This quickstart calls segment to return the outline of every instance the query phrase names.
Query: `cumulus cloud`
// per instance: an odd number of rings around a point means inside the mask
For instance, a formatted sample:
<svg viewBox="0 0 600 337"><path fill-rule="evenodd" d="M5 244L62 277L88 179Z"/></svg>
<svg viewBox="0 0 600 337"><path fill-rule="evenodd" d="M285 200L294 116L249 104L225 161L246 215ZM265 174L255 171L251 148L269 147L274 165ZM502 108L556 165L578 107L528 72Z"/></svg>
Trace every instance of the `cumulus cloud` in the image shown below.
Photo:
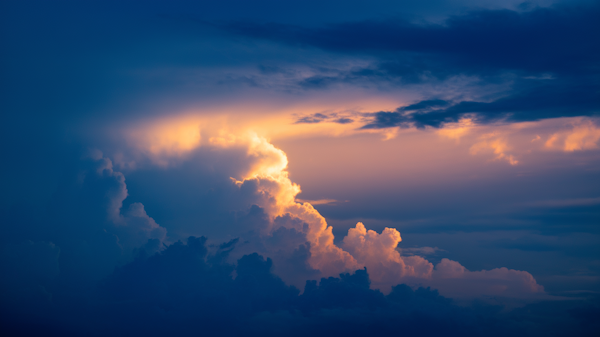
<svg viewBox="0 0 600 337"><path fill-rule="evenodd" d="M236 170L231 172L230 183L233 188L221 202L230 203L243 195L243 201L235 210L238 227L229 227L228 235L241 237L243 244L238 245L239 253L233 252L234 256L258 252L274 259L278 258L281 266L275 270L288 282L301 286L307 277L318 275L328 277L366 267L369 271L372 286L387 293L398 283L408 283L414 285L434 285L447 274L446 263L436 266L419 255L402 256L397 247L402 238L395 228L386 228L380 233L368 229L361 223L350 229L339 246L335 244L332 229L321 214L308 202L297 202L296 198L302 189L291 181L287 169L288 160L286 154L265 139L250 131L235 133L230 129L224 128L218 130L212 128L212 134L207 135L208 140L197 147L197 157L192 153L190 159L204 163L208 160L221 161L232 155L236 157ZM470 288L473 296L498 294L502 293L508 297L528 297L531 293L542 294L544 289L537 287L511 287L504 291L483 286L479 288ZM477 278L476 282L500 284L507 282L528 284L532 279L523 278L507 279L501 272L481 271L488 276ZM513 158L505 154L507 148L493 142L489 144L495 151L496 159ZM473 273L466 271L452 279L471 280ZM294 273L292 268L282 267L287 263L293 262L300 272ZM445 105L443 101L427 102L427 107ZM137 146L150 149L153 145L142 140ZM175 151L166 154L179 159L181 152ZM464 269L457 261L450 262ZM410 109L423 108L418 104ZM227 172L213 172L213 174L227 174ZM206 123L202 128L211 129ZM178 139L171 139L177 145Z"/></svg>
<svg viewBox="0 0 600 337"><path fill-rule="evenodd" d="M417 256L401 257L396 248L401 239L400 234L396 229L390 228L385 228L380 235L371 229L367 231L365 227L362 223L358 223L355 228L349 229L348 234L343 240L343 246L358 262L367 267L375 286L382 289L387 293L393 285L397 284L401 280L405 280L411 278L419 278L430 279L433 268L433 265L429 262L421 257Z"/></svg>
<svg viewBox="0 0 600 337"><path fill-rule="evenodd" d="M117 265L126 263L142 250L152 253L161 249L166 239L166 229L160 226L146 213L143 204L133 202L123 208L123 203L128 195L124 174L113 169L112 162L98 151L94 151L80 162L70 171L65 172L65 177L43 211L32 209L28 212L40 212L35 217L28 217L24 214L3 219L8 226L16 226L20 230L11 232L11 240L3 249L3 265L14 266L22 263L24 267L45 270L45 275L54 275L55 279L51 277L32 276L37 272L20 269L9 273L14 284L28 284L35 280L36 287L40 286L52 293L51 287L57 279L73 288L91 286L111 272ZM19 298L18 292L14 292L7 288L3 294L11 298ZM26 244L12 246L16 242L29 242Z"/></svg>
<svg viewBox="0 0 600 337"><path fill-rule="evenodd" d="M406 257L397 246L401 238L397 229L388 228L378 233L359 223L341 240L335 240L331 226L310 202L296 202L301 188L289 178L286 155L266 138L265 128L278 135L301 134L310 128L332 135L378 132L392 139L403 126L434 130L458 142L469 137L484 143L472 153L511 161L527 150L503 133L484 139L474 125L596 114L598 47L588 32L598 31L598 6L525 7L520 10L478 10L451 17L442 24L420 24L397 17L367 20L375 12L348 13L336 18L322 13L340 13L338 4L317 4L334 10L289 11L287 7L266 12L254 5L185 6L183 10L159 5L144 11L125 4L116 12L112 6L22 5L15 3L3 7L3 21L12 33L5 41L3 77L8 79L2 109L8 111L3 125L5 206L0 209L0 330L2 335L169 335L174 334L241 335L344 335L391 334L424 335L591 334L597 330L598 301L567 310L582 326L568 320L540 323L539 307L528 306L514 317L501 316L493 306L484 305L474 310L460 308L438 293L459 297L503 296L528 299L544 292L529 273L502 268L471 272L458 262L444 259L437 265L415 254ZM237 101L235 119L274 119L252 133L244 122L184 117L145 123L136 118L200 103L210 109L224 100ZM317 91L339 84L353 91L323 92L323 100L343 100L352 104L380 89L395 97L392 105L379 96L361 114L305 105L276 115L288 99L313 102ZM570 152L598 148L596 126L578 125L570 133L559 130L539 134L534 146ZM96 146L108 150L76 163L78 146L97 137L96 126L110 121L111 133L118 133L128 121L137 124L111 146L104 133ZM511 87L505 92L465 94L464 87L441 90L437 86L464 76L477 85ZM253 111L245 97L277 101L268 113ZM417 86L420 94L398 109L407 84ZM230 23L232 17L261 15L256 24ZM232 33L271 41L259 42L214 33L220 28ZM282 20L281 11L308 27L267 22ZM261 68L262 78L251 74L257 62L276 65ZM197 236L209 231L213 241ZM205 20L225 20L215 26ZM278 41L292 47L281 50Z"/></svg>
<svg viewBox="0 0 600 337"><path fill-rule="evenodd" d="M113 170L113 165L111 160L102 156L96 163L97 167L96 172L102 179L108 181L111 186L105 193L108 199L107 212L107 216L114 226L114 230L118 236L120 245L129 250L139 247L144 244L149 240L157 240L162 243L166 237L166 229L157 224L154 219L147 215L143 204L137 202L130 204L128 208L123 213L123 201L127 198L128 193L124 175L120 172Z"/></svg>
<svg viewBox="0 0 600 337"><path fill-rule="evenodd" d="M3 283L4 312L26 312L8 325L14 331L38 331L19 320L32 313L13 309L41 303L39 317L55 321L50 330L68 335L67 327L77 333L87 333L90 326L99 326L99 334L117 331L123 334L144 333L152 335L176 331L184 333L199 322L210 325L209 332L230 325L225 335L247 331L269 335L275 331L287 333L292 329L312 334L337 321L352 327L351 331L395 331L390 322L414 320L415 315L430 325L465 331L489 331L479 324L472 311L457 306L445 296L464 300L498 298L547 300L543 289L528 272L503 268L471 272L456 261L444 259L436 265L417 254L403 255L398 248L402 236L395 228L386 228L380 233L368 229L361 223L350 229L339 245L335 243L332 228L310 202L296 202L300 187L289 179L286 154L263 138L251 133L236 134L223 132L185 154L178 151L165 152L161 158L194 161L206 165L223 161L225 166L236 163L235 169L209 171L203 166L193 166L192 173L218 175L222 195L203 211L227 210L228 217L212 226L233 222L232 226L221 229L236 238L228 242L216 244L204 238L191 237L169 244L166 230L147 214L143 203L126 202L129 194L123 173L114 169L112 161L99 152L83 162L72 184L65 186L57 198L63 206L54 208L56 216L70 214L63 233L71 233L67 240L63 234L50 242L28 243L21 247L7 247L2 258L5 266L14 254L31 256L31 267L10 269L16 276ZM155 164L164 175L180 166L173 160L169 165ZM493 307L485 307L490 311L488 319L503 322ZM283 325L266 329L264 324L276 318ZM19 283L29 296L11 294ZM82 312L74 312L80 297L86 298ZM420 328L427 334L441 333L435 328ZM364 318L378 324L367 330ZM137 171L150 170L149 166L139 165Z"/></svg>
<svg viewBox="0 0 600 337"><path fill-rule="evenodd" d="M149 332L162 329L147 322L162 322L163 327L172 326L174 317L183 313L182 319L192 321L200 314L220 322L228 315L242 315L240 326L252 325L277 312L298 323L295 310L320 316L325 310L343 310L342 317L349 317L347 311L380 308L385 312L398 301L419 297L421 293L435 303L447 303L432 290L412 290L421 287L431 287L439 290L441 294L459 298L501 297L522 299L543 298L544 290L529 273L505 268L470 272L458 262L445 259L436 265L418 255L403 256L397 248L402 236L395 228L386 228L379 234L358 222L337 245L330 225L309 202L296 202L300 187L289 179L286 154L265 139L251 132L232 133L221 129L187 152L165 150L157 162L150 151L126 159L132 161L147 156L147 162L128 169L130 174L157 167L164 175L189 161L198 162L189 171L199 175L209 174L209 181L218 181L202 188L217 189L207 194L208 206L197 204L209 219L221 219L209 225L234 239L223 244L207 243L206 239L188 238L186 244L171 241L166 232L177 231L177 226L162 227L147 213L143 203L128 201L129 193L124 174L115 168L111 159L98 150L82 161L70 180L62 185L51 204L50 222L46 241L28 242L21 246L6 246L2 257L3 265L14 276L6 279L2 295L6 303L46 303L68 325L67 317L80 317L72 312L73 302L68 298L87 297L93 299L87 312L95 312L108 324L106 329L119 329L119 316L135 311L131 327L152 326ZM24 256L31 256L28 268L10 267L13 256L21 262ZM214 169L214 165L221 165L229 170ZM206 303L207 307L198 308L197 303ZM188 189L197 188L186 181ZM319 283L309 281L322 277Z"/></svg>

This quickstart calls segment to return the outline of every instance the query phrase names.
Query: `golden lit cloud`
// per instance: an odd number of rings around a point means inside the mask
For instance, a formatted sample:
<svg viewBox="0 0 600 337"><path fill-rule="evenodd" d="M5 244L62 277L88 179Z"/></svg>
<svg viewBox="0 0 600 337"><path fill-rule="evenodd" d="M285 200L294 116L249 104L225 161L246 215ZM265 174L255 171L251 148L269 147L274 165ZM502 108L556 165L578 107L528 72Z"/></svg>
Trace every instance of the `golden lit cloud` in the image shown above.
<svg viewBox="0 0 600 337"><path fill-rule="evenodd" d="M147 151L153 155L159 155L167 153L182 154L190 151L200 146L201 141L200 128L198 121L187 118L179 120L162 120L140 129L136 129L132 130L130 136L144 143Z"/></svg>
<svg viewBox="0 0 600 337"><path fill-rule="evenodd" d="M360 130L360 120L346 123L311 123L297 124L289 116L303 112L315 114L325 109L300 107L296 106L264 114L244 115L218 113L201 115L190 113L166 120L157 120L134 126L126 131L126 137L142 156L149 158L153 163L164 166L176 165L199 149L211 151L233 151L244 157L232 180L237 187L252 186L258 198L253 202L265 211L271 224L261 231L260 235L270 235L275 228L275 219L286 216L299 220L308 226L304 233L310 245L309 266L320 271L323 276L335 276L340 273L367 267L374 286L387 292L391 286L400 282L436 285L440 290L445 287L438 282L456 279L467 280L507 279L515 285L502 288L482 288L480 292L488 294L503 294L511 291L511 287L535 293L543 292L529 273L502 269L471 273L457 262L448 260L436 267L424 258L416 255L402 256L397 247L402 238L395 228L386 228L380 233L368 229L361 223L350 229L341 246L335 244L332 228L308 200L297 199L301 191L299 184L291 182L288 171L288 158L285 152L273 145L272 139L281 142L287 139L319 139L314 146L321 147L321 143L343 138L348 141L342 145L350 148L331 148L327 157L333 163L339 162L342 154L347 153L353 159L348 165L364 170L371 170L376 158L356 162L356 149L361 148L372 155L381 147L380 155L391 160L401 147L405 149L402 156L390 162L389 172L395 172L394 164L410 170L412 179L423 175L425 165L434 163L426 152L444 143L444 139L453 140L433 157L443 161L444 156L481 156L493 161L503 161L514 166L530 153L547 149L566 151L595 149L600 138L600 131L591 120L559 119L522 123L478 125L470 118L465 118L456 123L448 123L440 129L428 128L424 130L392 128L376 130ZM337 177L350 168L338 168L333 170ZM315 205L335 202L335 200L314 200Z"/></svg>
<svg viewBox="0 0 600 337"><path fill-rule="evenodd" d="M473 155L482 153L491 152L494 154L493 160L504 160L508 161L510 165L517 165L519 160L516 160L514 155L509 153L512 149L512 147L508 145L508 141L504 138L500 136L495 133L487 134L481 136L479 141L473 145L471 147L469 151Z"/></svg>
<svg viewBox="0 0 600 337"><path fill-rule="evenodd" d="M598 144L600 140L600 131L593 119L576 117L574 118L565 118L549 119L533 122L505 123L478 125L469 119L464 119L457 123L448 123L435 132L446 138L459 140L464 139L465 143L470 143L469 154L474 155L492 155L491 161L505 161L512 165L518 165L523 158L536 151L553 150L568 152L599 149Z"/></svg>
<svg viewBox="0 0 600 337"><path fill-rule="evenodd" d="M372 131L363 131L347 124L323 123L328 125L294 124L280 115L276 118L248 120L236 119L231 116L210 116L196 117L189 115L185 117L156 121L133 128L125 134L140 152L159 165L169 165L170 160L183 160L197 149L219 152L231 151L242 157L235 177L231 177L233 183L241 188L250 186L255 194L254 204L262 208L269 217L270 225L260 231L260 235L270 235L275 229L276 218L289 217L307 225L306 229L299 228L310 244L310 257L308 261L311 267L320 271L323 276L335 276L340 273L367 267L374 286L386 292L394 285L403 282L418 284L432 284L441 279L447 279L449 267L462 270L461 274L451 278L480 278L468 271L457 262L451 261L434 268L433 264L418 255L402 256L397 247L402 238L395 228L386 228L380 233L368 229L360 222L349 229L341 247L335 244L332 228L308 200L297 199L301 187L290 180L288 170L288 159L286 153L272 144L266 136L285 137L281 130L290 130L290 137L296 137L304 132L310 135L326 136L335 138L354 135L368 136ZM512 165L518 164L511 141L520 144L524 138L531 146L531 132L539 133L540 126L534 123L503 126L478 126L470 119L465 119L437 131L404 130L400 133L396 127L388 145L403 144L404 137L420 141L441 141L437 135L456 140L471 142L469 152L473 155L491 153L494 160L505 160ZM511 272L517 283L523 282L536 285L535 280L529 280L525 272ZM504 277L504 271L490 271L484 278ZM279 130L264 134L258 131L273 127ZM419 152L418 144L411 143L410 148ZM314 204L335 202L335 200L320 200ZM499 292L486 289L487 293Z"/></svg>
<svg viewBox="0 0 600 337"><path fill-rule="evenodd" d="M473 119L469 118L462 118L456 123L448 123L438 130L437 131L438 134L444 137L452 139L459 141L461 137L465 136L469 130L475 126Z"/></svg>
<svg viewBox="0 0 600 337"><path fill-rule="evenodd" d="M551 135L545 144L546 148L558 150L562 150L568 152L598 149L598 143L600 139L600 129L590 120L580 119L573 122L571 130L562 130Z"/></svg>

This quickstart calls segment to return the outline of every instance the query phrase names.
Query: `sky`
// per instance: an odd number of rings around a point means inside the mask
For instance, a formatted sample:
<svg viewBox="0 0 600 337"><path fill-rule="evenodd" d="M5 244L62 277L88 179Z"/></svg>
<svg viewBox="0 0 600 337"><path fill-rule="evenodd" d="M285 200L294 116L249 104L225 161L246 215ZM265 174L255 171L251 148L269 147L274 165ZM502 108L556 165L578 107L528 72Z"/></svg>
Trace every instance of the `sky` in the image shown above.
<svg viewBox="0 0 600 337"><path fill-rule="evenodd" d="M591 336L600 328L600 43L600 3L590 0L322 1L0 1L0 94L2 163L0 170L0 331L7 336L98 336L187 334L320 336L324 335Z"/></svg>

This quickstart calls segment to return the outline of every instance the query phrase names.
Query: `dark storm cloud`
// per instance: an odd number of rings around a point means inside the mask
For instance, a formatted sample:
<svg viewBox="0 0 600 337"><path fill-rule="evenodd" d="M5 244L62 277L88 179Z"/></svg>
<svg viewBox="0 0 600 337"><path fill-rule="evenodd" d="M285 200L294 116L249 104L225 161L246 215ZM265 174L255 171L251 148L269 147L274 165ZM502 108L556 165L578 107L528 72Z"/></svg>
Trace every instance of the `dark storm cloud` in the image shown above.
<svg viewBox="0 0 600 337"><path fill-rule="evenodd" d="M456 122L462 117L468 114L472 115L478 123L488 123L503 119L514 122L533 121L548 118L583 116L592 116L600 114L600 93L597 86L597 82L587 78L582 78L580 83L574 79L564 80L544 80L545 84L533 83L522 83L507 96L489 102L467 101L459 101L447 107L450 103L442 100L426 100L404 107L399 107L396 111L372 113L371 120L362 128L366 129L411 126L421 127L428 126L439 127L448 122Z"/></svg>
<svg viewBox="0 0 600 337"><path fill-rule="evenodd" d="M134 261L116 269L113 273L92 288L73 289L56 286L52 300L42 297L24 298L18 293L12 293L6 287L2 289L2 329L10 335L46 334L77 335L145 335L154 336L177 333L194 333L228 335L284 335L304 336L308 334L322 336L337 333L351 336L367 334L401 334L431 336L442 334L460 336L501 335L544 335L551 331L555 333L591 334L598 324L588 318L599 309L596 302L572 301L556 310L570 310L571 315L554 322L538 317L541 307L533 305L513 315L502 314L499 307L482 304L472 309L458 306L433 290L421 288L415 290L405 285L396 285L388 296L369 288L370 282L367 269L314 281L307 281L304 292L300 295L298 289L285 283L271 272L274 262L255 253L243 256L234 264L225 263L218 255L224 252L211 253L205 238L189 237L185 243L176 242L160 253L148 254L142 250Z"/></svg>
<svg viewBox="0 0 600 337"><path fill-rule="evenodd" d="M403 19L392 19L377 21L350 22L331 25L321 28L310 28L274 23L267 24L243 23L233 23L223 27L231 32L242 35L279 41L287 44L313 46L342 53L366 54L384 57L404 52L431 54L450 59L446 64L454 64L461 67L453 71L469 69L475 71L499 69L522 70L530 72L551 72L566 73L592 70L597 67L600 56L600 47L594 32L600 30L600 24L597 19L600 14L600 6L563 6L548 8L537 8L523 13L507 10L483 10L449 18L443 25L431 24L415 24Z"/></svg>
<svg viewBox="0 0 600 337"><path fill-rule="evenodd" d="M449 102L442 100L437 99L433 100L425 100L402 108L403 111L412 111L416 110L418 111L430 108L437 107L441 107L445 106L449 104Z"/></svg>
<svg viewBox="0 0 600 337"><path fill-rule="evenodd" d="M311 46L346 55L376 57L370 66L316 75L300 80L299 85L307 89L322 89L338 83L346 83L360 86L393 83L397 85L443 80L455 75L478 76L482 84L511 82L511 89L503 93L501 98L482 101L455 101L444 109L441 99L428 98L411 106L400 108L396 111L375 113L364 128L381 128L414 125L418 127L429 126L437 127L446 122L455 122L465 114L477 114L477 120L482 123L508 118L512 121L531 121L546 118L596 115L600 109L600 44L596 32L600 30L600 6L575 4L533 9L523 12L504 10L482 10L448 18L444 24L415 24L400 18L374 21L347 22L316 28L277 24L233 23L223 27L228 31L248 37L266 39L294 46ZM306 123L317 123L325 120L317 115L297 120ZM502 78L508 73L512 74L510 79Z"/></svg>
<svg viewBox="0 0 600 337"><path fill-rule="evenodd" d="M109 161L104 158L97 160L89 159L76 162L69 172L63 172L64 176L51 199L45 205L25 204L0 213L3 253L1 257L3 265L15 267L13 275L47 275L31 278L32 283L15 282L26 294L33 289L46 288L57 279L49 276L55 265L60 269L60 278L74 286L81 287L88 286L109 274L118 264L129 260L141 246L150 252L158 251L166 234L166 229L156 224L152 218L147 215L142 204L133 203L127 207L122 207L122 202L128 194L123 175L119 172L113 171ZM21 269L16 267L22 263Z"/></svg>

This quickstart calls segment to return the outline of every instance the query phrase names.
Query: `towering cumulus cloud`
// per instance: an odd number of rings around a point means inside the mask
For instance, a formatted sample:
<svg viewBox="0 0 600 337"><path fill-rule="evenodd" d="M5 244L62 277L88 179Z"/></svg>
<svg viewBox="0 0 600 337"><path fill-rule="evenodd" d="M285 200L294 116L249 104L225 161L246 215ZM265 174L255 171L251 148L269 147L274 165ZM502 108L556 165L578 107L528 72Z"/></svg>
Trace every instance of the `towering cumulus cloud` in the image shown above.
<svg viewBox="0 0 600 337"><path fill-rule="evenodd" d="M91 154L91 159L95 160L97 165L96 172L98 178L107 182L111 186L106 193L107 199L107 215L108 219L113 225L119 239L119 244L125 248L130 250L144 244L149 240L158 240L161 244L166 236L166 230L155 222L155 220L147 215L143 204L137 202L130 204L128 208L123 213L123 201L127 198L128 194L124 175L120 172L114 171L112 162L109 158L104 158L100 152L96 151Z"/></svg>
<svg viewBox="0 0 600 337"><path fill-rule="evenodd" d="M334 236L324 217L309 202L297 202L296 197L301 191L299 186L291 181L287 169L288 160L285 153L252 131L227 127L208 120L191 122L188 118L183 123L189 123L186 127L171 123L173 130L162 129L167 135L149 136L159 129L153 126L128 133L130 142L138 153L138 159L145 156L157 165L180 165L181 161L195 161L203 163L234 162L236 169L228 172L212 171L208 174L229 174L232 187L228 191L228 197L221 199L221 208L242 213L234 221L244 224L237 226L221 225L230 237L241 237L247 246L239 245L239 250L250 254L253 250L274 258L281 265L275 269L286 281L301 285L306 280L307 274L290 276L284 265L303 250L308 250L308 254L304 256L309 269L328 277L367 267L373 286L387 293L395 285L402 283L417 285L434 285L443 292L451 290L445 286L443 279L452 282L478 282L482 285L471 292L453 292L458 296L497 296L526 297L542 295L544 291L528 272L503 269L496 269L491 271L471 272L455 261L444 260L435 266L421 256L402 256L397 248L402 239L399 231L393 228L386 228L380 233L368 229L361 223L350 229L339 247L334 242ZM183 140L177 139L175 130L194 130L203 136L196 141L197 147L188 147L189 131L182 134ZM162 151L156 152L156 144L147 139L161 139ZM281 254L288 254L289 260L277 260ZM233 199L243 201L234 205Z"/></svg>
<svg viewBox="0 0 600 337"><path fill-rule="evenodd" d="M295 201L296 195L301 191L299 186L290 181L286 170L288 161L284 152L276 148L265 139L250 132L245 133L241 136L221 132L221 136L209 138L209 146L224 149L232 147L244 148L249 161L246 172L242 173L240 180L232 176L233 182L242 190L252 189L256 197L254 201L256 205L264 209L269 216L269 222L262 234L267 235L272 233L282 225L303 233L310 244L310 250L311 256L309 262L312 267L321 271L324 275L333 276L346 271L356 270L362 266L348 253L335 245L331 227L327 225L325 219L308 203L299 203ZM282 221L285 216L290 221Z"/></svg>
<svg viewBox="0 0 600 337"><path fill-rule="evenodd" d="M366 230L365 226L361 223L357 223L356 227L349 229L348 234L343 240L344 248L350 252L359 262L367 267L375 286L388 290L393 285L399 283L399 280L417 279L430 279L432 275L433 265L422 257L416 256L402 257L396 248L401 239L400 234L396 229L390 228L385 228L381 234L377 234L374 230Z"/></svg>

